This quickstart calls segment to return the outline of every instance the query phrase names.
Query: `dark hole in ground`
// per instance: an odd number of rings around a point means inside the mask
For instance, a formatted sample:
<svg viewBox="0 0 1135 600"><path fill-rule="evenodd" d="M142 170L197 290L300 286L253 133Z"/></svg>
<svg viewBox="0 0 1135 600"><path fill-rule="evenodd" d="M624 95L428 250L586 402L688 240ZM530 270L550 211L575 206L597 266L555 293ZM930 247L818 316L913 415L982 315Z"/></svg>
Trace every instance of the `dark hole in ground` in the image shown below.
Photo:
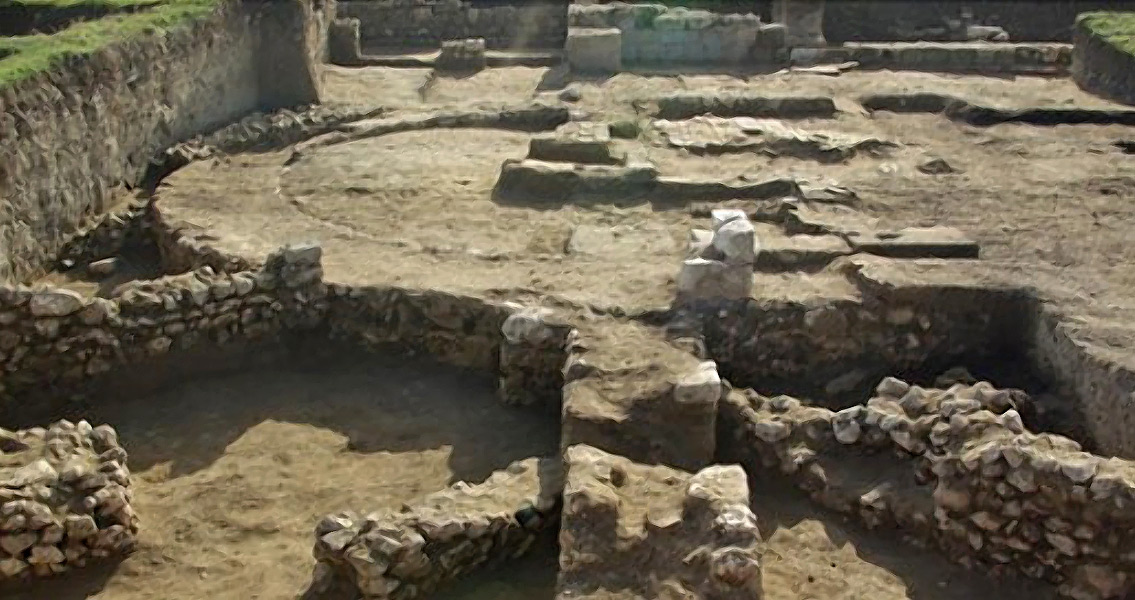
<svg viewBox="0 0 1135 600"><path fill-rule="evenodd" d="M153 7L154 3L146 3L119 5L110 5L94 3L80 4L62 7L15 4L8 2L0 2L0 37L40 34L51 34L66 28L76 22L96 19L113 14L125 14L139 12Z"/></svg>

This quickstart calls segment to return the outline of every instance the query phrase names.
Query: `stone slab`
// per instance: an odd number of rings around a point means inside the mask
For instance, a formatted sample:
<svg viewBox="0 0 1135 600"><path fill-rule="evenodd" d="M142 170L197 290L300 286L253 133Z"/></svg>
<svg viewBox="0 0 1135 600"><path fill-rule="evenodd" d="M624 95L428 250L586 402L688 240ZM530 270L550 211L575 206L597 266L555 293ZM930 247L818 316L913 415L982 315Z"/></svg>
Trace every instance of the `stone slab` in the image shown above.
<svg viewBox="0 0 1135 600"><path fill-rule="evenodd" d="M616 73L622 70L622 32L615 28L574 28L569 28L565 48L566 59L573 72L589 74L607 74Z"/></svg>
<svg viewBox="0 0 1135 600"><path fill-rule="evenodd" d="M946 227L911 227L891 232L880 231L875 233L849 236L852 246L856 251L892 258L945 258L968 259L978 258L980 253L980 245L957 229Z"/></svg>

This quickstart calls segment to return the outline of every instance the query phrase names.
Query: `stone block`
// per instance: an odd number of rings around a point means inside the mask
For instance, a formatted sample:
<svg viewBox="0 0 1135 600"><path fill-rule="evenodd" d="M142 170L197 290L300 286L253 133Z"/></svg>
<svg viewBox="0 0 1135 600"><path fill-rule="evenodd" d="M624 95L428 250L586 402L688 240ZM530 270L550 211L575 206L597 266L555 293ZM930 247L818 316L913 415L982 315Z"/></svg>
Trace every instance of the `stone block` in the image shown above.
<svg viewBox="0 0 1135 600"><path fill-rule="evenodd" d="M569 66L573 72L588 74L607 74L616 73L622 70L622 32L615 28L569 28L565 49L565 52Z"/></svg>
<svg viewBox="0 0 1135 600"><path fill-rule="evenodd" d="M344 65L351 65L358 64L361 58L360 39L360 21L356 18L336 19L329 25L328 38L328 48L330 61L335 64Z"/></svg>
<svg viewBox="0 0 1135 600"><path fill-rule="evenodd" d="M606 123L588 122L571 122L562 126L552 133L534 136L530 142L528 158L538 160L557 162L571 162L584 164L621 165L626 163L626 154L616 148L612 141L609 127Z"/></svg>
<svg viewBox="0 0 1135 600"><path fill-rule="evenodd" d="M716 408L722 385L713 362L705 362L684 373L668 373L658 368L645 367L632 373L613 373L593 372L569 381L565 387L564 399L562 444L566 448L575 444L587 444L650 464L663 464L686 469L696 469L712 463L716 436Z"/></svg>
<svg viewBox="0 0 1135 600"><path fill-rule="evenodd" d="M486 44L484 38L472 38L457 40L448 40L443 42L438 56L435 62L435 68L440 71L466 73L478 72L486 67Z"/></svg>
<svg viewBox="0 0 1135 600"><path fill-rule="evenodd" d="M807 46L824 46L826 42L823 33L824 0L775 0L773 7L773 21L784 24L786 30L785 39L786 45L790 47Z"/></svg>
<svg viewBox="0 0 1135 600"><path fill-rule="evenodd" d="M892 232L871 232L849 237L853 250L891 258L943 258L974 259L979 257L980 245L957 229L946 227L911 227Z"/></svg>
<svg viewBox="0 0 1135 600"><path fill-rule="evenodd" d="M560 410L563 384L563 371L575 333L571 326L556 319L549 309L529 308L520 310L506 318L501 329L503 336L501 344L499 362L499 391L502 401L510 405L551 407Z"/></svg>

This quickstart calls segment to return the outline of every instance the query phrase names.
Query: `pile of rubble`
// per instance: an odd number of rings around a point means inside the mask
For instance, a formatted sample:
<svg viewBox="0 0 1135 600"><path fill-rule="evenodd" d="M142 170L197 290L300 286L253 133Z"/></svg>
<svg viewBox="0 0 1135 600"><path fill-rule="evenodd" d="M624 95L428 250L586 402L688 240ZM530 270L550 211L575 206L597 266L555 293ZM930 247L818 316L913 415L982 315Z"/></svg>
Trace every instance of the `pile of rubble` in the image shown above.
<svg viewBox="0 0 1135 600"><path fill-rule="evenodd" d="M138 528L138 519L132 507L131 485L125 450L119 445L116 432L106 424L94 428L86 421L75 422L59 421L46 428L34 428L14 432L0 429L0 580L33 576L44 577L86 565L88 561L128 553L133 549Z"/></svg>

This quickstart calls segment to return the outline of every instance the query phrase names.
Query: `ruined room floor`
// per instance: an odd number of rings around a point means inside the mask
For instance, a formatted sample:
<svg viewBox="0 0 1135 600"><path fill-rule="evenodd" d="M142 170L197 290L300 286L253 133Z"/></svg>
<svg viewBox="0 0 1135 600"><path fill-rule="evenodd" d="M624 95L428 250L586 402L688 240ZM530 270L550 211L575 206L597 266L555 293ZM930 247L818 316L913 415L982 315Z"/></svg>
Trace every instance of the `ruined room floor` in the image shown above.
<svg viewBox="0 0 1135 600"><path fill-rule="evenodd" d="M352 281L380 281L469 291L514 288L565 297L582 303L633 310L667 305L688 230L698 222L687 207L549 205L501 206L489 194L504 159L524 157L527 134L489 130L430 130L392 135L323 148L282 170L287 153L234 156L222 162L199 162L173 175L161 193L163 210L218 235L218 248L257 256L285 241L314 237L324 243L329 277ZM1135 215L1135 207L1121 201L1135 194L1135 160L1112 144L1133 134L1123 126L1068 125L1049 127L1009 124L978 128L933 115L863 112L853 99L869 93L934 91L996 106L1116 106L1084 93L1068 80L1025 77L1010 79L900 72L855 72L836 77L801 74L732 78L722 75L651 77L623 74L601 82L578 83L581 110L614 117L633 115L636 101L679 90L746 90L756 93L835 96L842 113L835 119L790 122L804 130L871 135L903 144L889 157L858 156L840 165L748 153L704 158L654 145L646 151L664 174L761 180L789 176L817 184L838 184L852 189L862 199L861 211L889 227L944 225L958 227L981 243L984 266L1040 288L1112 331L1135 313L1135 272L1124 267L1135 259L1124 225ZM555 77L549 69L497 68L463 79L430 78L428 70L336 67L328 76L333 99L345 102L378 103L409 110L461 105L517 103L556 94L539 90ZM761 295L842 296L848 292L838 279L819 275L807 278L763 277L758 285ZM617 239L590 238L581 248L563 247L578 228L584 241L593 227L612 227ZM959 172L943 175L924 175L916 167L933 158L942 158ZM1102 344L1124 336L1115 333L1097 336Z"/></svg>
<svg viewBox="0 0 1135 600"><path fill-rule="evenodd" d="M113 423L128 454L134 482L134 505L144 524L137 551L116 568L83 570L27 587L0 591L0 596L10 600L93 598L104 600L195 600L203 598L274 599L296 598L310 581L313 564L311 527L321 516L350 508L363 512L400 510L402 504L458 481L480 482L493 472L526 457L556 454L559 444L559 425L553 416L512 409L497 401L493 378L431 363L363 354L284 364L251 372L177 384L151 396L107 399L88 416L92 421Z"/></svg>
<svg viewBox="0 0 1135 600"><path fill-rule="evenodd" d="M145 520L141 550L110 576L75 597L73 576L15 595L21 600L76 597L139 600L162 588L164 598L294 598L310 575L310 525L319 515L348 506L393 507L456 479L482 477L512 459L556 450L556 423L530 422L494 402L489 381L471 394L456 376L437 377L414 404L396 395L412 374L362 369L331 379L286 373L176 391L172 409L155 414L129 402L98 415L119 428L136 476L138 509ZM319 241L328 281L427 287L499 298L553 298L632 313L668 305L689 229L709 223L689 206L499 204L490 195L503 160L525 156L529 134L491 130L428 130L402 133L323 148L284 168L289 152L247 154L196 163L172 175L159 192L162 213L205 230L216 248L255 258L291 241ZM857 209L891 227L953 225L982 243L982 269L1034 286L1063 304L1091 341L1131 357L1135 303L1135 251L1126 242L1135 207L1122 201L1135 196L1135 161L1111 145L1135 134L1119 126L966 126L933 115L864 114L854 100L865 93L935 91L999 106L1110 106L1061 79L950 77L913 73L848 73L836 78L812 75L642 77L624 74L602 82L579 83L582 110L612 117L634 116L633 102L672 91L734 89L760 94L834 95L843 113L836 119L792 122L803 129L869 134L903 144L891 157L858 157L841 164L743 154L706 158L654 145L646 151L664 174L761 180L789 176L852 188L863 201ZM1014 579L1003 584L950 565L943 556L898 543L888 532L863 532L826 513L805 509L801 498L758 489L753 503L768 542L764 582L769 600L876 599L1044 598L1047 591ZM445 106L518 103L556 95L555 74L545 69L495 69L461 80L433 79L425 69L334 69L327 75L333 101L414 111ZM444 600L551 598L554 563L534 558L530 584L492 576L449 593ZM800 298L852 296L856 291L837 273L759 274L756 295ZM960 173L925 175L916 166L931 158L943 158ZM260 399L258 408L226 408L226 399ZM200 458L195 466L170 461L173 449ZM488 443L482 435L503 429L525 433ZM372 443L370 449L348 450L350 440Z"/></svg>

